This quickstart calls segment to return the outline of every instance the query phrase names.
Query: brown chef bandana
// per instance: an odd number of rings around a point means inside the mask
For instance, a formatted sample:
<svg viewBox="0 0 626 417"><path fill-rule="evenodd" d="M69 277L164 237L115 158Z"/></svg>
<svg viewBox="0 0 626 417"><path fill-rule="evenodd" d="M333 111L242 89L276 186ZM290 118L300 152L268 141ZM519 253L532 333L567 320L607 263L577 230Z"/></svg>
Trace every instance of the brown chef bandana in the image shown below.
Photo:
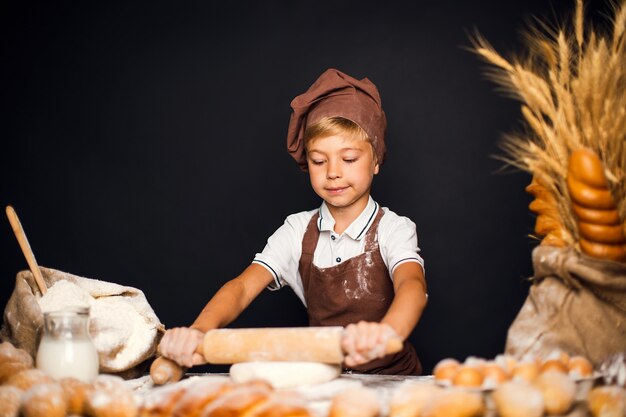
<svg viewBox="0 0 626 417"><path fill-rule="evenodd" d="M328 69L316 80L306 92L294 98L290 104L293 110L289 124L287 142L288 151L304 172L308 170L303 138L307 125L315 123L325 117L341 117L351 120L362 128L368 135L373 145L379 165L383 163L386 149L384 139L386 127L386 119L385 114L381 107L381 101L379 93L375 85L366 78L358 80L336 69Z"/></svg>

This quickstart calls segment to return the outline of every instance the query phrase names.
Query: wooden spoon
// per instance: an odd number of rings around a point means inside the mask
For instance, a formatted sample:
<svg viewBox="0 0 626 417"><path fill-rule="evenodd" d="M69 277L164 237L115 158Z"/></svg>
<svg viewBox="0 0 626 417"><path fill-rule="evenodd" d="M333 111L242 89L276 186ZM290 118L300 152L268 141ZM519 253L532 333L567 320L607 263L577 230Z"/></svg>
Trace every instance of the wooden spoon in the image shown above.
<svg viewBox="0 0 626 417"><path fill-rule="evenodd" d="M13 207L9 205L6 208L6 213L13 230L31 271L35 279L37 285L42 295L46 293L47 288L36 260L33 252L24 231L17 215Z"/></svg>

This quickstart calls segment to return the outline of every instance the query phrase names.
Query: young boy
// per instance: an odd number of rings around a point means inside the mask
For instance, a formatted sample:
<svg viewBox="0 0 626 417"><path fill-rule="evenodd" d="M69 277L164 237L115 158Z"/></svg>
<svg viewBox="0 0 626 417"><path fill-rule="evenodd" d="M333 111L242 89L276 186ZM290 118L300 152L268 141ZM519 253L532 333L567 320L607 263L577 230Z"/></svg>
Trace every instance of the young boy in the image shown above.
<svg viewBox="0 0 626 417"><path fill-rule="evenodd" d="M349 371L372 373L415 375L421 374L421 366L414 349L406 340L416 325L426 304L426 287L414 224L408 219L379 206L370 196L372 181L384 159L386 121L377 89L368 79L357 80L335 69L329 69L323 73L307 91L293 100L291 104L293 110L288 131L288 150L303 170L308 171L313 190L323 199L321 208L288 216L285 222L268 240L266 247L240 275L225 284L206 305L191 327L169 329L158 347L162 355L188 367L203 363L202 357L193 352L207 330L227 326L253 301L264 288L277 289L288 284L307 307L310 326L346 326L342 338L342 346L346 354L344 368ZM384 357L384 347L388 339L396 335L406 341L401 352Z"/></svg>

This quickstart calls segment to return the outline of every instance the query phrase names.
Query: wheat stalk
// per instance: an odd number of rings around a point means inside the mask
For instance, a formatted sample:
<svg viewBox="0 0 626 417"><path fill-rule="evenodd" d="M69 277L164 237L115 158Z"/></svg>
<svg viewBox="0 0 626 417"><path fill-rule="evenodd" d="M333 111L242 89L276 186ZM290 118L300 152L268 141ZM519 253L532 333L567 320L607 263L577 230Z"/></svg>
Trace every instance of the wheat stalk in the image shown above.
<svg viewBox="0 0 626 417"><path fill-rule="evenodd" d="M556 201L567 244L574 246L578 238L577 222L571 210L571 202L566 182L569 155L582 147L588 147L599 155L603 163L610 188L617 202L618 212L622 220L626 220L626 0L619 7L615 7L612 22L612 36L606 36L585 23L583 0L576 0L571 32L564 30L550 31L547 24L541 24L542 30L534 28L526 40L529 48L526 59L506 58L495 50L483 37L477 34L472 38L473 50L484 60L493 66L489 77L509 94L521 102L521 111L526 127L525 133L506 135L500 145L503 152L498 158L507 164L528 172L540 180Z"/></svg>

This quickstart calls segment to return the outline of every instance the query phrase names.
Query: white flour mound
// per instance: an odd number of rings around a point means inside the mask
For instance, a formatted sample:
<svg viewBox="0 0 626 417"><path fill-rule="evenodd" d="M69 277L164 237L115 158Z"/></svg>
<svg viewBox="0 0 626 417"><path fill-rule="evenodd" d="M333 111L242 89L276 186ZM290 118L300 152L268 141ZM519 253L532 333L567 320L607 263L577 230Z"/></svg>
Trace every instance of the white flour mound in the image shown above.
<svg viewBox="0 0 626 417"><path fill-rule="evenodd" d="M107 369L122 370L134 366L141 357L150 346L156 335L156 327L151 324L121 295L101 296L94 297L87 291L71 281L65 280L59 280L50 287L44 296L38 299L41 310L47 312L77 307L90 307L90 333L100 358L100 365Z"/></svg>
<svg viewBox="0 0 626 417"><path fill-rule="evenodd" d="M259 361L254 362L245 362L232 365L230 369L230 377L235 383L245 382L256 379L263 379L267 381L275 388L289 388L308 385L312 385L330 381L338 377L340 373L340 367L336 365L331 365L314 362L299 362Z"/></svg>

